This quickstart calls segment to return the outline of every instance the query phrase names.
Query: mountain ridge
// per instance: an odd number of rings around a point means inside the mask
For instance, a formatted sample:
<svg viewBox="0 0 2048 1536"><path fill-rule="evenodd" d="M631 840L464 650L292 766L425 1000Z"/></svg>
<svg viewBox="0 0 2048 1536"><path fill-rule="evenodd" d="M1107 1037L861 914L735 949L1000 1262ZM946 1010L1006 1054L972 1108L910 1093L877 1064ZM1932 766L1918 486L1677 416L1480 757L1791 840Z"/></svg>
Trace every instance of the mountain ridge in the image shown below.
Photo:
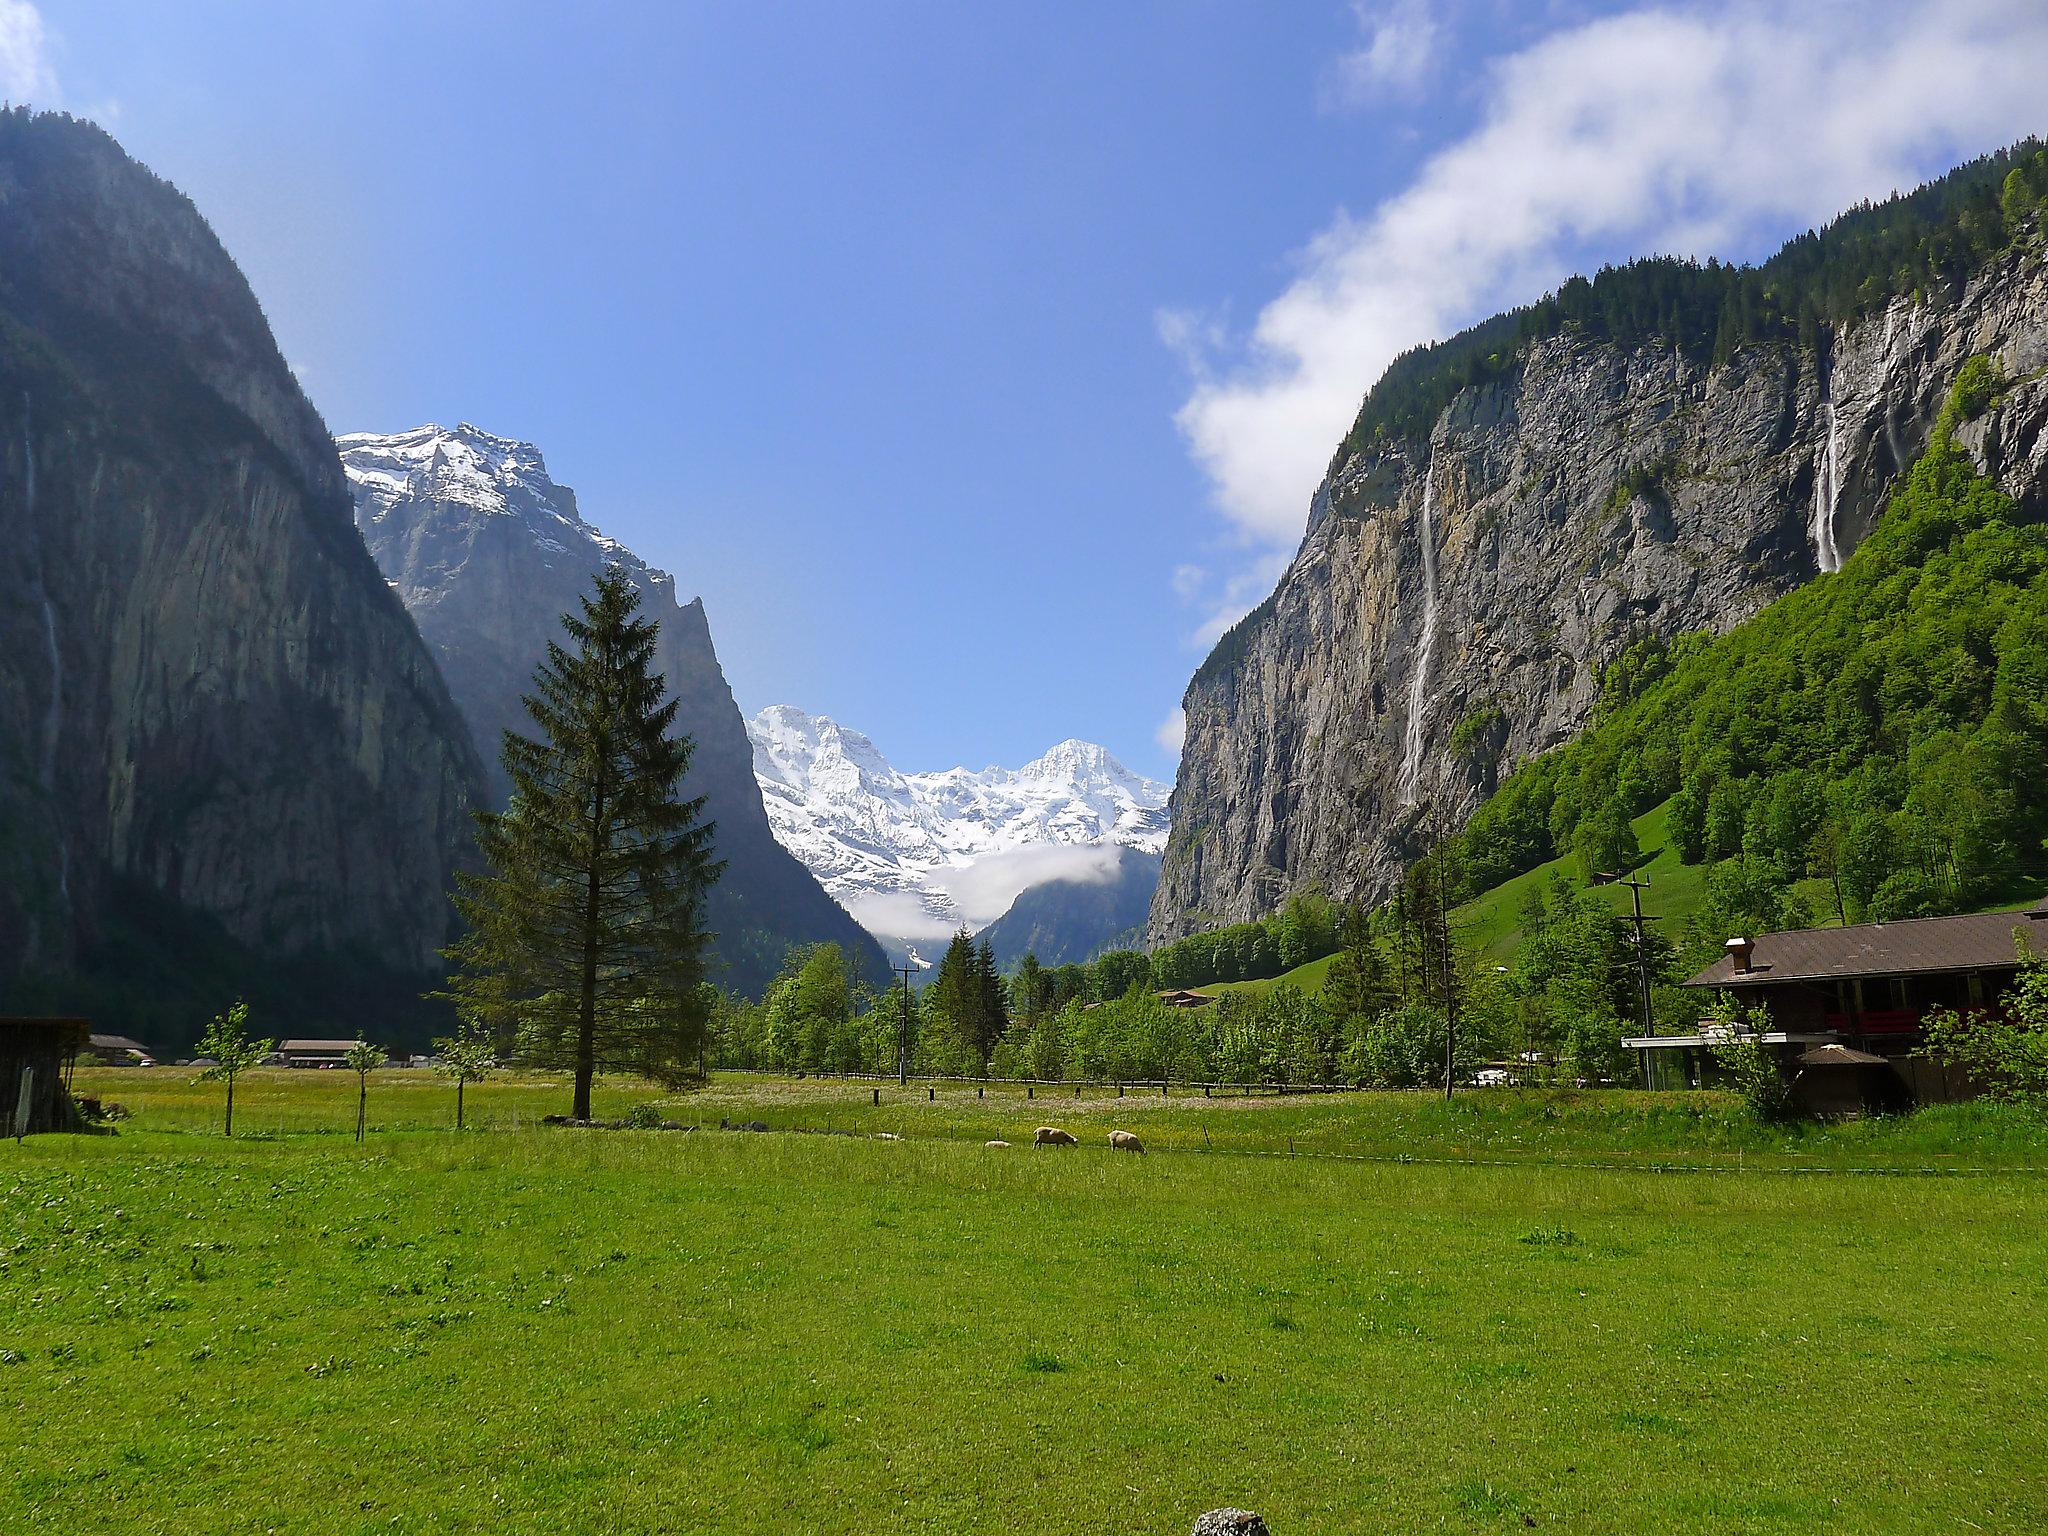
<svg viewBox="0 0 2048 1536"><path fill-rule="evenodd" d="M0 458L0 880L0 978L69 974L64 995L100 997L143 1030L193 1030L184 945L101 954L108 933L130 923L202 928L258 964L346 953L356 971L427 972L450 931L449 875L470 853L468 809L480 790L480 768L435 663L354 533L344 476L321 419L289 370L247 281L191 201L84 121L18 109L0 113Z"/></svg>
<svg viewBox="0 0 2048 1536"><path fill-rule="evenodd" d="M845 947L856 971L877 982L888 976L882 951L774 837L752 771L752 747L716 653L702 599L681 600L675 579L584 519L573 490L554 481L537 446L462 423L451 429L432 424L393 434L350 433L336 439L354 497L354 516L363 538L425 637L488 765L492 798L501 803L510 790L496 749L503 732L531 729L522 702L547 642L605 564L619 564L642 595L643 612L661 624L656 660L678 705L676 728L695 742L683 792L704 797L718 855L727 867L706 901L723 983L757 994L773 978L790 946L830 940Z"/></svg>
<svg viewBox="0 0 2048 1536"><path fill-rule="evenodd" d="M777 836L873 931L897 938L932 937L949 927L990 923L1034 878L990 885L991 865L975 875L976 863L1008 860L1017 870L1050 878L1063 861L1069 873L1088 863L1089 877L1102 878L1110 862L1092 851L1122 845L1157 853L1166 834L1166 786L1131 771L1101 746L1069 737L1022 767L903 773L862 733L824 716L777 704L758 712L748 724L756 774Z"/></svg>
<svg viewBox="0 0 2048 1536"><path fill-rule="evenodd" d="M1627 272L1566 285L1570 313L1522 338L1498 316L1467 333L1499 343L1483 355L1462 337L1398 361L1372 392L1316 494L1300 549L1271 595L1224 637L1196 671L1182 703L1189 726L1173 799L1174 825L1147 933L1153 943L1271 911L1291 891L1315 886L1342 900L1383 900L1437 819L1452 831L1512 768L1573 735L1592 715L1602 668L1636 639L1726 629L1847 558L1921 448L1964 361L1985 354L2018 386L1971 448L1978 462L2036 516L2048 484L2038 372L2048 361L2048 280L2038 248L1990 244L2004 159L1994 157L1945 182L1945 226L1918 193L1900 200L1913 242L1889 239L1878 211L1859 210L1829 228L1883 254L1956 252L1916 294L1873 288L1869 307L1839 321L1813 307L1742 325L1696 328L1685 345L1662 333L1659 286L1693 284L1681 267L1649 271L1632 297ZM1634 296L1648 300L1641 335L1620 322ZM1748 279L1695 285L1742 298ZM1808 262L1816 256L1804 237L1786 248Z"/></svg>

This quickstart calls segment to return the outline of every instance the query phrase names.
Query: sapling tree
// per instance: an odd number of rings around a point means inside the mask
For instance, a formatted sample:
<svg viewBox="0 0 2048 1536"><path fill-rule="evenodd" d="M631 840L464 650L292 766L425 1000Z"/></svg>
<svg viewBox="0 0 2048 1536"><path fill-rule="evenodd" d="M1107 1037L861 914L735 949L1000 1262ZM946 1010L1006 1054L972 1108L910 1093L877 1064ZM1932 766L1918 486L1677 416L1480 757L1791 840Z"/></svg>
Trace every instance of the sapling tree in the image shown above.
<svg viewBox="0 0 2048 1536"><path fill-rule="evenodd" d="M476 1019L465 1019L455 1035L438 1039L434 1043L439 1056L436 1069L442 1075L453 1079L457 1088L456 1129L461 1130L464 1124L464 1090L468 1081L483 1081L496 1067L496 1048L488 1027Z"/></svg>
<svg viewBox="0 0 2048 1536"><path fill-rule="evenodd" d="M2002 1009L1960 1013L1946 1008L1929 1013L1924 1024L1928 1052L1938 1060L1958 1068L1992 1097L2040 1106L2048 1104L2048 957L2024 953L2018 978L2004 996Z"/></svg>
<svg viewBox="0 0 2048 1536"><path fill-rule="evenodd" d="M358 1074L359 1089L358 1112L356 1127L356 1141L360 1143L364 1140L366 1113L367 1072L382 1065L387 1056L381 1048L369 1043L359 1034L355 1042L344 1054L343 1063Z"/></svg>
<svg viewBox="0 0 2048 1536"><path fill-rule="evenodd" d="M226 1086L224 1134L232 1137L235 1080L241 1072L260 1063L273 1051L275 1043L272 1039L250 1039L247 1034L248 1008L246 1002L238 1000L224 1015L216 1015L200 1038L197 1047L198 1055L213 1062L194 1081L223 1081Z"/></svg>
<svg viewBox="0 0 2048 1536"><path fill-rule="evenodd" d="M1790 1080L1762 1039L1773 1026L1769 1011L1761 1005L1745 1008L1729 1003L1723 1020L1726 1031L1711 1041L1710 1049L1717 1063L1728 1074L1754 1116L1766 1124L1791 1120L1796 1112Z"/></svg>

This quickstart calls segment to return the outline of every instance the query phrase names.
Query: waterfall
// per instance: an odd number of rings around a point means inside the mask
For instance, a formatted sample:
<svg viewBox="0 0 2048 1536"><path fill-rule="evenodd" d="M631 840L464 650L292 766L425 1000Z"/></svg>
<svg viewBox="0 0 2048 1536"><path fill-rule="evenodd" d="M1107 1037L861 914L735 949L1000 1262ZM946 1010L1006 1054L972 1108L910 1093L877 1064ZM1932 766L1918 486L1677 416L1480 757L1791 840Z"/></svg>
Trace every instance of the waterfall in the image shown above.
<svg viewBox="0 0 2048 1536"><path fill-rule="evenodd" d="M1826 397L1822 408L1826 431L1825 438L1817 453L1812 516L1812 537L1820 570L1829 574L1840 570L1841 558L1835 535L1836 506L1839 494L1839 468L1838 415L1834 400L1834 373L1830 367Z"/></svg>
<svg viewBox="0 0 2048 1536"><path fill-rule="evenodd" d="M1894 474L1903 474L1906 466L1905 453L1898 434L1897 415L1890 398L1891 383L1896 369L1896 351L1899 312L1906 301L1895 297L1887 307L1883 349L1884 355L1883 372L1878 394L1878 409L1881 416Z"/></svg>
<svg viewBox="0 0 2048 1536"><path fill-rule="evenodd" d="M1424 592L1423 617L1412 677L1402 773L1400 781L1400 804L1411 807L1418 803L1425 709L1437 620L1438 599L1434 519L1434 481L1435 447L1433 443L1425 479L1420 517L1421 552Z"/></svg>

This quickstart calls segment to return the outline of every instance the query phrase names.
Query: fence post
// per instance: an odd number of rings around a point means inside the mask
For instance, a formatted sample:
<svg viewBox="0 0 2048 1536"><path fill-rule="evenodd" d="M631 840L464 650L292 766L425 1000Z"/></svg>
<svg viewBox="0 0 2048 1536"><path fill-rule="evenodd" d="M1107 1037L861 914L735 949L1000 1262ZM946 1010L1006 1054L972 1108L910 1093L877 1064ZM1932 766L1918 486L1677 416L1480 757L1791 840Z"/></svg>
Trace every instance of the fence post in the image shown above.
<svg viewBox="0 0 2048 1536"><path fill-rule="evenodd" d="M977 1085L977 1099L985 1098L985 1085Z"/></svg>
<svg viewBox="0 0 2048 1536"><path fill-rule="evenodd" d="M872 1098L872 1102L875 1107L879 1107L879 1088L871 1090Z"/></svg>
<svg viewBox="0 0 2048 1536"><path fill-rule="evenodd" d="M1075 1096L1077 1100L1081 1097L1081 1084L1077 1082L1075 1086Z"/></svg>
<svg viewBox="0 0 2048 1536"><path fill-rule="evenodd" d="M1032 1099L1034 1095L1034 1088L1032 1084L1027 1083L1027 1100Z"/></svg>
<svg viewBox="0 0 2048 1536"><path fill-rule="evenodd" d="M1120 1081L1117 1085L1117 1095L1119 1099L1124 1098L1124 1084Z"/></svg>
<svg viewBox="0 0 2048 1536"><path fill-rule="evenodd" d="M928 1085L928 1102L935 1102L935 1088Z"/></svg>
<svg viewBox="0 0 2048 1536"><path fill-rule="evenodd" d="M1162 1080L1160 1088L1162 1098L1168 1097L1168 1085L1166 1081Z"/></svg>

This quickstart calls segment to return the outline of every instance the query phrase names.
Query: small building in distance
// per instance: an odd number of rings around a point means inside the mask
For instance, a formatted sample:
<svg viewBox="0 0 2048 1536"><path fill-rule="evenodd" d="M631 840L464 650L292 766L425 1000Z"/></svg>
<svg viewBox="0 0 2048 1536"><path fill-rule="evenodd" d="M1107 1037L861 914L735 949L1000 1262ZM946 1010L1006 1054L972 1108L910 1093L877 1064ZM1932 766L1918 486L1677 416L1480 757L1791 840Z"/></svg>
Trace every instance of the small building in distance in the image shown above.
<svg viewBox="0 0 2048 1536"><path fill-rule="evenodd" d="M2022 954L2048 955L2048 903L2027 909L1791 931L1730 939L1722 956L1683 985L1726 994L1744 1011L1762 1008L1770 1022L1760 1041L1782 1055L1789 1070L1826 1071L1868 1068L1876 1057L1915 1101L1937 1101L1967 1096L1971 1086L1922 1054L1924 1018L1932 1011L1996 1013L2019 971ZM1696 1085L1710 1065L1712 1045L1732 1027L1725 1019L1691 1034L1639 1037L1625 1043L1640 1053L1648 1086ZM1822 1051L1831 1046L1846 1047L1845 1054Z"/></svg>
<svg viewBox="0 0 2048 1536"><path fill-rule="evenodd" d="M41 1132L82 1129L83 1123L62 1079L66 1065L89 1044L90 1024L81 1018L0 1018L0 1134L10 1137Z"/></svg>
<svg viewBox="0 0 2048 1536"><path fill-rule="evenodd" d="M1157 993L1160 1001L1169 1008L1194 1009L1210 1006L1217 1000L1212 994L1186 989L1171 989Z"/></svg>
<svg viewBox="0 0 2048 1536"><path fill-rule="evenodd" d="M90 1059L93 1064L108 1066L154 1066L155 1062L152 1053L138 1041L126 1036L93 1032L82 1056Z"/></svg>
<svg viewBox="0 0 2048 1536"><path fill-rule="evenodd" d="M310 1039L303 1038L283 1040L272 1058L277 1064L297 1068L334 1068L342 1066L347 1052L355 1046L356 1040Z"/></svg>

